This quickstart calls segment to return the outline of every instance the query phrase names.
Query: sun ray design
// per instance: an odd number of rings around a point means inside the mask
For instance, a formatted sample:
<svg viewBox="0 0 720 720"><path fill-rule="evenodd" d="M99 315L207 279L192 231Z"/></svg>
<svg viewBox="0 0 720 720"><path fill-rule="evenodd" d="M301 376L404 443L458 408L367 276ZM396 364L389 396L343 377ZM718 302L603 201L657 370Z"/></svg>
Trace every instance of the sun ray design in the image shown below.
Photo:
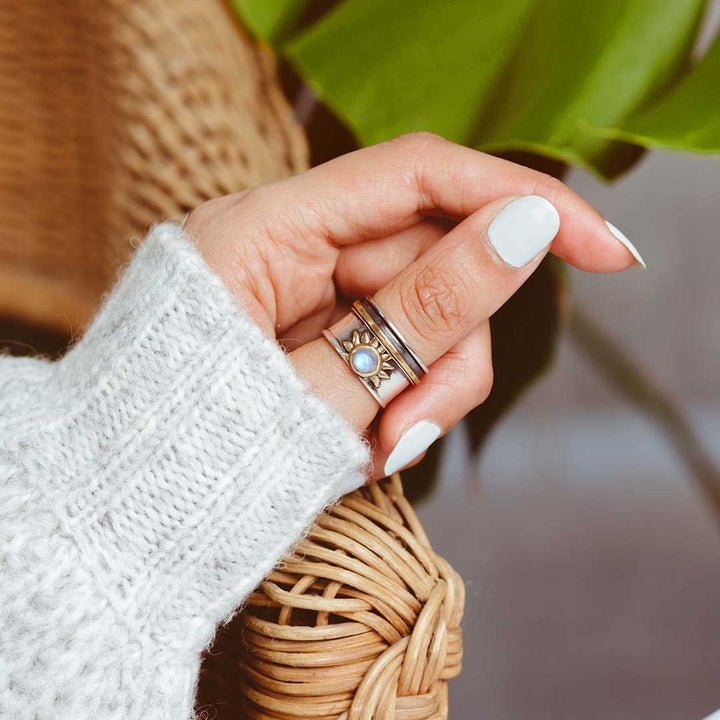
<svg viewBox="0 0 720 720"><path fill-rule="evenodd" d="M348 363L355 373L371 382L375 388L378 388L382 380L389 379L394 367L391 357L379 341L367 331L361 332L354 330L351 339L343 342L343 346L347 353L347 359Z"/></svg>

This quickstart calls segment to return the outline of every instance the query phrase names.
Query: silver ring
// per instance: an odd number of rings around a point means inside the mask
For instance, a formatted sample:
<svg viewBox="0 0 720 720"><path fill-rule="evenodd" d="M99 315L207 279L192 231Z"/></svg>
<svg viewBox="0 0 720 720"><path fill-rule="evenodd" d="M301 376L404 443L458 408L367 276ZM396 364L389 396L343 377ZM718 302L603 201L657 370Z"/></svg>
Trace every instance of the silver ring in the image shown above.
<svg viewBox="0 0 720 720"><path fill-rule="evenodd" d="M418 384L421 378L427 371L427 367L408 344L397 329L386 317L370 298L353 303L352 312L336 324L323 331L324 336L382 408L411 384Z"/></svg>
<svg viewBox="0 0 720 720"><path fill-rule="evenodd" d="M418 377L421 377L429 371L426 365L405 340L397 328L385 315L375 303L370 296L366 296L364 303L366 309L389 337L391 343L394 343L404 355Z"/></svg>

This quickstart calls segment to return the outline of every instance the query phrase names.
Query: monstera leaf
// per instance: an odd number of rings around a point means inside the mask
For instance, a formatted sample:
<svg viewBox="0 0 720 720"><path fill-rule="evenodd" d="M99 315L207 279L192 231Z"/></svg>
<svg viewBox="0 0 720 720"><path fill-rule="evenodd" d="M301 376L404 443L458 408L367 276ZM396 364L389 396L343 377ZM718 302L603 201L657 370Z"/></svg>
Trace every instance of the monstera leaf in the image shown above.
<svg viewBox="0 0 720 720"><path fill-rule="evenodd" d="M406 0L344 0L323 14L328 4L298 0L232 0L246 26L276 47L321 99L350 127L360 144L369 144L412 130L430 130L461 143L493 151L526 150L592 169L610 178L626 167L628 152L618 140L639 141L646 137L624 123L655 99L687 68L689 54L705 7L705 0L599 0L588 4L574 0ZM720 94L707 96L704 118L720 113ZM665 106L653 109L651 119L667 130L657 115ZM598 132L597 128L624 128L625 132ZM319 15L315 22L298 22L304 17Z"/></svg>
<svg viewBox="0 0 720 720"><path fill-rule="evenodd" d="M720 39L716 39L708 53L679 84L657 101L643 108L616 128L609 128L598 133L607 137L618 138L648 147L658 147L699 152L720 152L720 91Z"/></svg>

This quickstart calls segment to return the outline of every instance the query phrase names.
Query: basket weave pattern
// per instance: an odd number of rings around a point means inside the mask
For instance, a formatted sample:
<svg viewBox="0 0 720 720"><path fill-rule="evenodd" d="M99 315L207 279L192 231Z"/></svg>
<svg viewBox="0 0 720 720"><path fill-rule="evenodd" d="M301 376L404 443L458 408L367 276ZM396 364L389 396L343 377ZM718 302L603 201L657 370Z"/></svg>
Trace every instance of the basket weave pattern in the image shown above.
<svg viewBox="0 0 720 720"><path fill-rule="evenodd" d="M244 627L245 650L241 665L245 714L254 720L291 720L297 718L336 718L340 720L445 720L448 710L447 681L461 672L462 642L460 626L464 601L464 586L456 571L433 551L425 533L404 494L398 476L351 493L329 511L320 516L308 535L250 598L241 620Z"/></svg>
<svg viewBox="0 0 720 720"><path fill-rule="evenodd" d="M0 304L0 313L66 331L84 326L132 250L130 239L142 237L153 222L179 218L202 201L304 170L308 164L308 145L277 83L272 58L244 37L221 0L77 0L69 2L25 1L0 3Z"/></svg>

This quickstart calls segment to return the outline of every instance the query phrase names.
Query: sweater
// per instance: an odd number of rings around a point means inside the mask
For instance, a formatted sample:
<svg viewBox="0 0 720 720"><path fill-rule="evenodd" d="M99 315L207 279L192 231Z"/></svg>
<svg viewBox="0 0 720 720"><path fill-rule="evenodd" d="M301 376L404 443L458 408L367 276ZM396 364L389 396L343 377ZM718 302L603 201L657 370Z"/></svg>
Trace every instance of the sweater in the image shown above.
<svg viewBox="0 0 720 720"><path fill-rule="evenodd" d="M0 366L0 717L16 720L191 719L201 653L210 643L218 624L229 619L325 506L362 484L369 455L361 436L304 386L280 348L249 319L177 224L163 224L152 230L82 339L60 361L3 357Z"/></svg>

